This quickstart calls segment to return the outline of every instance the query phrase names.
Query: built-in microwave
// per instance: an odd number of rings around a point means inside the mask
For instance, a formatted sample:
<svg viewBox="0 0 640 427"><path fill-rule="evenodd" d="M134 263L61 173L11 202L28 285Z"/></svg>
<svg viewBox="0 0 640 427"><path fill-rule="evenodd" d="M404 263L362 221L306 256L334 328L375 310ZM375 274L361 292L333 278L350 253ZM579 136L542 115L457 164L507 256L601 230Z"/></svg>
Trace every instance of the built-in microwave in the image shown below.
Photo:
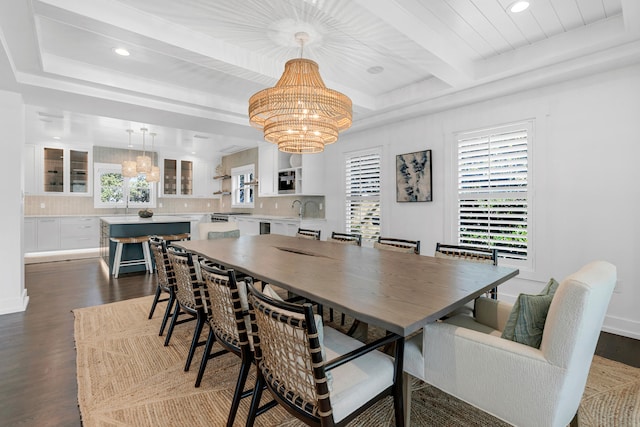
<svg viewBox="0 0 640 427"><path fill-rule="evenodd" d="M291 194L295 193L296 189L295 188L296 174L295 170L288 170L284 171L280 171L278 174L278 194Z"/></svg>

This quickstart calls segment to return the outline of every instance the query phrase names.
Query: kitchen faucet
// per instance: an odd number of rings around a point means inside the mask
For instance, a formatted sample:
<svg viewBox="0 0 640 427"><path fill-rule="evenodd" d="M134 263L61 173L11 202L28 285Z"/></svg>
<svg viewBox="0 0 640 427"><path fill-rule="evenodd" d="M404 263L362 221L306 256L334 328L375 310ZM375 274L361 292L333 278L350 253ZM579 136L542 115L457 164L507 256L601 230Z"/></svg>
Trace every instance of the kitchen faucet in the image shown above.
<svg viewBox="0 0 640 427"><path fill-rule="evenodd" d="M297 199L292 202L291 208L293 208L295 207L295 203L297 202L300 204L299 211L299 216L302 220L303 212L303 203L298 199Z"/></svg>

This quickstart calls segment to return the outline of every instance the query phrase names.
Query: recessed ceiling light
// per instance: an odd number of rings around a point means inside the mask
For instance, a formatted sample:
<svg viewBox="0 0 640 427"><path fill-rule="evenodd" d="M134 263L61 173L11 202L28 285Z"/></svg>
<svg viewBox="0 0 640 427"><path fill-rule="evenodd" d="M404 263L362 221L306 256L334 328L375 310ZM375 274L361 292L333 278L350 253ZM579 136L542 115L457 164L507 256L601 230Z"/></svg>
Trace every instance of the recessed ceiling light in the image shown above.
<svg viewBox="0 0 640 427"><path fill-rule="evenodd" d="M113 51L117 54L121 56L129 56L130 54L128 50L124 48L114 48Z"/></svg>
<svg viewBox="0 0 640 427"><path fill-rule="evenodd" d="M62 138L58 136L53 136L53 139L58 140L60 140Z"/></svg>
<svg viewBox="0 0 640 427"><path fill-rule="evenodd" d="M192 155L196 155L196 152L194 151L191 152Z"/></svg>
<svg viewBox="0 0 640 427"><path fill-rule="evenodd" d="M528 8L529 6L529 2L524 0L519 0L514 2L509 6L509 10L513 13L518 13L522 12Z"/></svg>

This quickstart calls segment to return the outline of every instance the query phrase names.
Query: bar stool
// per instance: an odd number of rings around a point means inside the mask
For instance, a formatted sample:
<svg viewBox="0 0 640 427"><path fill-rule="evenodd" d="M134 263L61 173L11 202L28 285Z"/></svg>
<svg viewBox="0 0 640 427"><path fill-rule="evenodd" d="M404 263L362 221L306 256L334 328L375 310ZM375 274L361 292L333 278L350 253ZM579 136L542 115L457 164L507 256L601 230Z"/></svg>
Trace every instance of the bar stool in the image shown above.
<svg viewBox="0 0 640 427"><path fill-rule="evenodd" d="M190 233L181 233L177 234L173 234L161 235L157 236L168 243L172 241L178 241L189 240L190 238Z"/></svg>
<svg viewBox="0 0 640 427"><path fill-rule="evenodd" d="M116 249L114 257L114 262L112 271L112 275L116 278L118 278L120 268L125 266L138 265L144 264L148 272L152 273L153 265L149 245L149 236L124 237L111 237L110 240L116 243ZM143 258L130 260L122 260L123 248L125 244L142 244Z"/></svg>

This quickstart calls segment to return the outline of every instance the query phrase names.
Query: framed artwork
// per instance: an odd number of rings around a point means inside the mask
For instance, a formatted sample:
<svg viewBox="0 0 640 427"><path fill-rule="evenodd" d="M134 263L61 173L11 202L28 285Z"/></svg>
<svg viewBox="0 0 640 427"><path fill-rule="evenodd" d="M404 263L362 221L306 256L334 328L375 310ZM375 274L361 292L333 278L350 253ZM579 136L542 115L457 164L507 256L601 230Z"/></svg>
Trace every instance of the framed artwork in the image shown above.
<svg viewBox="0 0 640 427"><path fill-rule="evenodd" d="M396 186L397 202L427 202L432 201L432 157L431 150L425 150L416 152L399 155L396 156Z"/></svg>

